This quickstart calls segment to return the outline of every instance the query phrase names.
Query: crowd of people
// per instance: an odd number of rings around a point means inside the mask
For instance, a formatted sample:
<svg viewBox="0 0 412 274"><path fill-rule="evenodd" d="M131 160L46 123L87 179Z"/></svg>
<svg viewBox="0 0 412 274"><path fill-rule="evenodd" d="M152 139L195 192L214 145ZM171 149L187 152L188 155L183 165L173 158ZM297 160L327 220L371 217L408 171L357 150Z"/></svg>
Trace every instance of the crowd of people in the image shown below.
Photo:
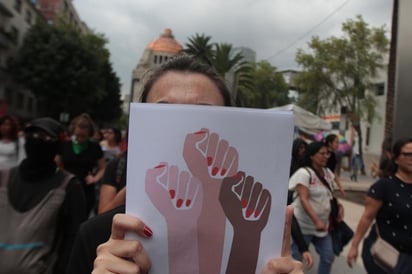
<svg viewBox="0 0 412 274"><path fill-rule="evenodd" d="M149 224L136 217L125 214L127 155L127 132L122 136L121 131L113 126L99 131L89 115L85 113L74 118L67 129L53 119L47 117L35 119L29 123L20 132L18 122L14 117L7 115L0 118L0 215L2 222L0 229L0 273L148 273L153 262L145 250L143 239L154 236ZM268 261L261 273L302 273L313 266L313 259L309 247L312 243L320 258L317 268L319 274L331 273L334 256L330 226L331 200L333 196L331 189L337 188L341 196L345 196L345 191L339 177L336 158L337 136L331 133L324 140L308 143L300 139L294 140L289 182L290 197L287 209L281 256ZM410 255L412 251L411 215L412 197L412 139L403 139L395 142L392 150L386 144L385 164L381 165L380 179L369 189L365 204L365 210L356 230L347 259L349 266L353 265L358 255L359 244L371 226L373 226L363 244L362 258L368 273L385 273L373 260L369 251L377 236L377 227L380 236L396 248L401 254L393 273L412 273ZM171 60L156 70L145 85L141 102L224 106L232 106L230 94L223 80L209 67L186 55ZM135 232L141 238L136 240L124 240L127 232ZM344 207L339 203L338 220L344 219Z"/></svg>

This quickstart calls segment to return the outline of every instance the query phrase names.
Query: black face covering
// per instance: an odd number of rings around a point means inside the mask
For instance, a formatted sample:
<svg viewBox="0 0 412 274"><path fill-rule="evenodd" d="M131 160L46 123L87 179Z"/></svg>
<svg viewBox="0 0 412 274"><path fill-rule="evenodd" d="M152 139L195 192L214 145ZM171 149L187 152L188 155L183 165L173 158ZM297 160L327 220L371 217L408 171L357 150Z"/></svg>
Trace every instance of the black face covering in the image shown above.
<svg viewBox="0 0 412 274"><path fill-rule="evenodd" d="M41 139L26 137L25 148L26 154L26 158L21 164L19 168L23 179L30 181L36 180L52 175L56 170L56 165L54 161L55 155L56 155L58 142L56 141L45 141Z"/></svg>

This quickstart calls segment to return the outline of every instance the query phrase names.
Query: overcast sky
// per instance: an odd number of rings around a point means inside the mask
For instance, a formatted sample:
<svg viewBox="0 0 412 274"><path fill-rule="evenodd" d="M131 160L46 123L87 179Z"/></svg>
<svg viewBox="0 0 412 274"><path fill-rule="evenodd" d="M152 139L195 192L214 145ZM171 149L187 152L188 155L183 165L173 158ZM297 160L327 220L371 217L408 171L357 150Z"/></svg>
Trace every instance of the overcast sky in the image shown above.
<svg viewBox="0 0 412 274"><path fill-rule="evenodd" d="M236 47L240 46L252 48L257 53L257 61L267 60L280 70L287 69L296 69L295 56L298 48L307 49L307 44L314 35L324 38L332 36L341 36L341 25L348 19L355 19L356 15L361 15L368 24L375 27L386 25L387 33L390 38L390 31L392 8L392 0L174 0L74 0L73 2L82 20L92 29L99 33L104 34L109 41L108 45L114 70L121 79L123 93L129 93L132 71L136 66L146 46L160 35L165 28L171 28L176 39L184 46L190 36L203 33L212 37L212 42L223 43L229 43Z"/></svg>

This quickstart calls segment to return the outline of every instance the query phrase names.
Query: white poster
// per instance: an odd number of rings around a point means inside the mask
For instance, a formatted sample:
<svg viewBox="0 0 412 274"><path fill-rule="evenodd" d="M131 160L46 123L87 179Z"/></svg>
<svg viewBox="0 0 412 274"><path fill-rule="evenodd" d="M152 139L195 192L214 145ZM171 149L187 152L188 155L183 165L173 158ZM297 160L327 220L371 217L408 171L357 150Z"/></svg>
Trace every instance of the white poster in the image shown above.
<svg viewBox="0 0 412 274"><path fill-rule="evenodd" d="M281 252L293 132L293 114L289 112L278 112L254 109L187 105L132 103L130 112L127 177L126 213L140 218L153 230L153 236L148 239L141 239L152 261L151 273L189 274L198 273L260 273L264 265L270 258L280 256Z"/></svg>

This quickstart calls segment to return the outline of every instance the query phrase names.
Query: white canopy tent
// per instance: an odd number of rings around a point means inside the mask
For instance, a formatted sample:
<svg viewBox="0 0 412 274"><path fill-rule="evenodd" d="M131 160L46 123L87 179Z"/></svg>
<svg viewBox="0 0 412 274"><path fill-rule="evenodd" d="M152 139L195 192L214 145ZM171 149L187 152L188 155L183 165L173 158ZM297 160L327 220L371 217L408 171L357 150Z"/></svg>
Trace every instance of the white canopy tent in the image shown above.
<svg viewBox="0 0 412 274"><path fill-rule="evenodd" d="M322 119L316 115L300 107L293 104L289 104L283 106L272 108L269 110L282 111L293 111L295 118L295 127L307 134L314 135L321 131L328 131L332 128L330 122Z"/></svg>

